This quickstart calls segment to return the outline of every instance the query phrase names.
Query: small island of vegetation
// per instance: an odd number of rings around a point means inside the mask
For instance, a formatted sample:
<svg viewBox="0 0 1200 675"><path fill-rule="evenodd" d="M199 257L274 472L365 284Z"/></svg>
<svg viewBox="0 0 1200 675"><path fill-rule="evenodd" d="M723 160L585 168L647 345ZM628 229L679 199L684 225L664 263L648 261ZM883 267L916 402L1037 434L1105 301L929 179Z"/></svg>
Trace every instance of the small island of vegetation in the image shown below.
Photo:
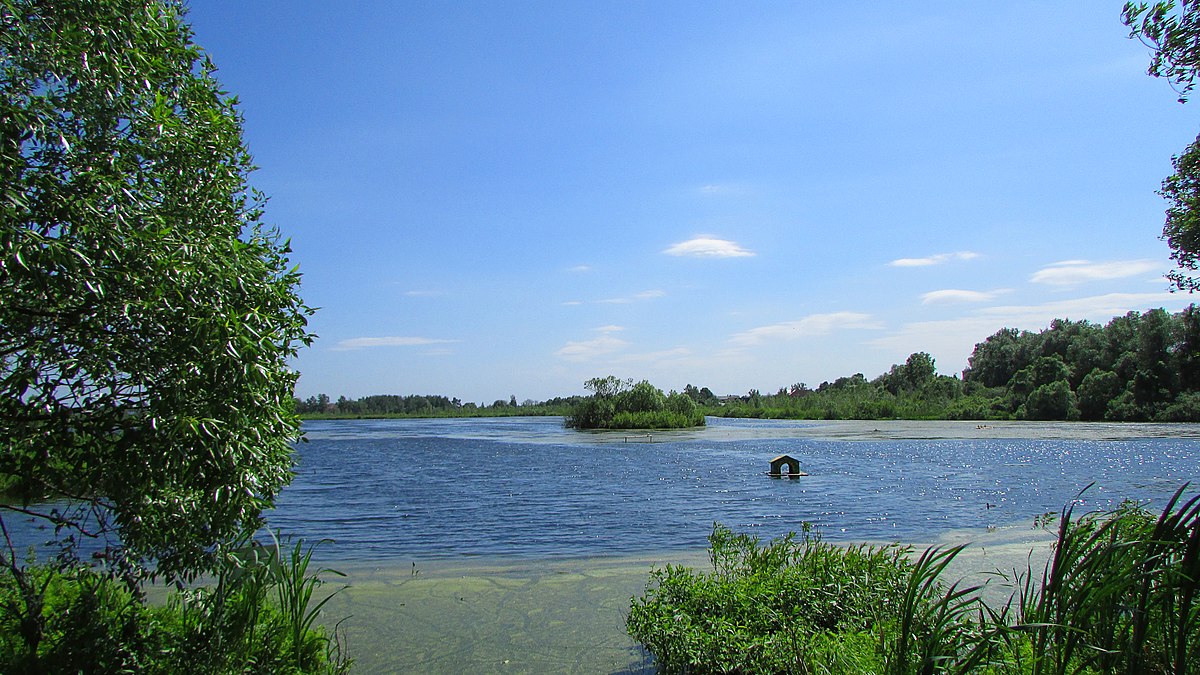
<svg viewBox="0 0 1200 675"><path fill-rule="evenodd" d="M696 427L705 425L705 416L691 396L673 391L665 395L662 391L644 380L635 384L632 379L623 380L611 375L606 377L589 379L585 384L586 389L593 392L592 396L580 400L571 409L565 420L566 426L577 429L660 429Z"/></svg>

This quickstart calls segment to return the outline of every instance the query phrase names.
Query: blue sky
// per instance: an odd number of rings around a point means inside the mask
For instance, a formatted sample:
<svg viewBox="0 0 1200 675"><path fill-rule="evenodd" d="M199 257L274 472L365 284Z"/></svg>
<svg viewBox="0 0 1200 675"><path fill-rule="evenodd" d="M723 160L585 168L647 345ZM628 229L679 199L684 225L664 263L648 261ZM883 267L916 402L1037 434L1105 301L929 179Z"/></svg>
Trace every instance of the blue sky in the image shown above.
<svg viewBox="0 0 1200 675"><path fill-rule="evenodd" d="M647 380L667 391L692 383L724 394L820 382L859 372L873 378L916 351L929 351L944 375L962 371L974 345L1004 326L1039 331L1055 317L1105 322L1114 315L1158 306L1177 312L1194 298L1168 292L1169 250L1160 239L1164 204L1154 191L1171 171L1170 158L1197 136L1196 103L1180 105L1167 82L1145 75L1150 53L1119 22L1120 1L1079 3L430 2L192 0L189 18L224 87L240 98L248 145L259 167L251 182L271 197L266 218L291 237L318 341L298 358L299 396L437 393L477 402L582 394L585 379L609 374Z"/></svg>

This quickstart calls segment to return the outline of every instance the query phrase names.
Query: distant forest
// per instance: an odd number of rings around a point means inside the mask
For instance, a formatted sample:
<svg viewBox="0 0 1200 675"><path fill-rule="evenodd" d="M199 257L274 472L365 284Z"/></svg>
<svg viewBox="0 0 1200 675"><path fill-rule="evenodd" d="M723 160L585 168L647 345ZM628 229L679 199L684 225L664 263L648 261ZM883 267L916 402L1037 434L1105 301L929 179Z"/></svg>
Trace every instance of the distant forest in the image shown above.
<svg viewBox="0 0 1200 675"><path fill-rule="evenodd" d="M813 388L802 382L783 387L772 395L753 390L744 395L716 396L712 391L689 384L683 390L707 416L807 419L885 419L1155 421L1200 421L1200 310L1194 304L1175 315L1159 309L1116 317L1103 326L1085 321L1056 320L1039 333L1005 328L976 345L961 376L937 375L934 359L926 352L917 353L870 381L860 372ZM295 402L300 413L308 417L565 415L585 397L576 396L518 403L515 396L485 406L436 395L370 396L351 401L342 396L336 402L323 395Z"/></svg>

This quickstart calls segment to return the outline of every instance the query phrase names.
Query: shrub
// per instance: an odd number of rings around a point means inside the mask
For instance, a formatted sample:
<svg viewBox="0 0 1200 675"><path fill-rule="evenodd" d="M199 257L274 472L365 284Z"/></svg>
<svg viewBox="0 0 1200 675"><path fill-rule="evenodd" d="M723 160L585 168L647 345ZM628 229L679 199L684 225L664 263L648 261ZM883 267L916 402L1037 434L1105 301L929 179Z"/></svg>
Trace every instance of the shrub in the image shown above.
<svg viewBox="0 0 1200 675"><path fill-rule="evenodd" d="M793 534L761 545L757 539L716 524L709 538L713 571L707 574L672 565L654 572L644 597L634 599L627 621L627 631L656 657L659 667L669 672L806 672L819 662L826 665L841 660L870 665L872 671L883 662L874 634L890 621L887 608L899 605L905 593L908 569L907 548L858 546L844 548L821 542L818 536L806 531L802 541L796 543Z"/></svg>
<svg viewBox="0 0 1200 675"><path fill-rule="evenodd" d="M339 642L314 620L327 599L313 603L312 592L323 583L320 576L332 570L309 571L312 548L303 551L299 542L289 553L278 546L248 546L237 554L225 556L213 584L173 591L164 604L148 604L139 589L100 569L85 567L15 566L0 581L0 673L28 673L135 672L146 673L341 673L350 669Z"/></svg>
<svg viewBox="0 0 1200 675"><path fill-rule="evenodd" d="M1130 502L1113 511L1074 516L1072 503L1057 516L1038 519L1042 527L1057 524L1057 540L1039 580L1031 569L1007 579L1014 589L1007 603L992 608L979 599L976 587L944 586L940 577L962 547L927 550L911 562L908 547L829 546L807 531L799 544L792 534L765 544L717 525L709 539L713 572L703 574L677 565L654 571L643 597L633 599L626 623L628 632L654 656L661 671L690 673L759 672L926 674L935 672L1040 675L1075 673L1200 673L1200 495L1183 502L1184 484L1157 516Z"/></svg>

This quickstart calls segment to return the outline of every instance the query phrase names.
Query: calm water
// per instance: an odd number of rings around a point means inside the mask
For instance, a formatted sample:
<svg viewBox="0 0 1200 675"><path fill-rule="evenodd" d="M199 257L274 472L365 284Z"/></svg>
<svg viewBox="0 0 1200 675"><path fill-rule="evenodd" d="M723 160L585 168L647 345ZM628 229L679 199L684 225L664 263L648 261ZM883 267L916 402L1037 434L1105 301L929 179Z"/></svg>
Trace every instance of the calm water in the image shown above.
<svg viewBox="0 0 1200 675"><path fill-rule="evenodd" d="M308 442L299 445L298 474L268 517L270 526L310 540L332 538L321 550L323 558L369 560L474 556L554 557L634 554L651 551L703 548L714 521L770 538L815 523L829 540L929 542L948 530L1026 523L1046 511L1058 511L1089 483L1096 483L1081 499L1082 508L1110 508L1129 498L1160 504L1184 482L1200 478L1200 428L1195 426L1063 425L999 425L978 429L975 423L816 423L710 419L708 429L641 436L618 433L583 433L562 429L560 418L504 418L500 419L311 421L305 427ZM765 476L770 458L786 453L798 458L809 476L793 480Z"/></svg>

